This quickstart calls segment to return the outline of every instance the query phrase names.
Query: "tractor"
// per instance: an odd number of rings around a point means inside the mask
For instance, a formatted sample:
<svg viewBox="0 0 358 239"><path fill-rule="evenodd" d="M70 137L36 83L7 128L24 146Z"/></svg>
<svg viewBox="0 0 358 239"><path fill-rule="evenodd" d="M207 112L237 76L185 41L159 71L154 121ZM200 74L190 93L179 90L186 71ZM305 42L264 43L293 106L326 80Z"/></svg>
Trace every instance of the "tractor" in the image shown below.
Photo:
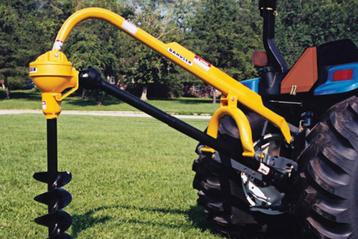
<svg viewBox="0 0 358 239"><path fill-rule="evenodd" d="M34 174L35 179L48 184L48 191L34 199L48 205L48 214L34 220L38 223L48 227L49 238L71 238L65 231L71 226L71 216L62 210L73 198L62 187L71 180L71 173L57 171L57 119L61 111L61 102L80 87L87 89L99 89L139 109L199 142L196 148L197 158L192 165L195 175L193 186L198 192L198 202L214 230L234 238L302 238L358 239L358 186L354 183L358 180L358 49L352 41L345 39L306 48L295 64L289 69L275 42L276 0L259 0L259 10L263 20L263 40L265 51L254 51L253 61L258 73L258 78L239 82L217 68L207 61L177 43L164 43L115 13L101 8L89 8L80 10L67 19L58 33L52 50L40 56L30 64L29 73L35 84L42 91L42 108L47 121L48 155L48 171ZM204 132L162 111L104 80L100 72L93 68L77 71L60 49L74 27L81 22L92 18L107 21L134 38L220 91L222 95L219 108L214 112Z"/></svg>

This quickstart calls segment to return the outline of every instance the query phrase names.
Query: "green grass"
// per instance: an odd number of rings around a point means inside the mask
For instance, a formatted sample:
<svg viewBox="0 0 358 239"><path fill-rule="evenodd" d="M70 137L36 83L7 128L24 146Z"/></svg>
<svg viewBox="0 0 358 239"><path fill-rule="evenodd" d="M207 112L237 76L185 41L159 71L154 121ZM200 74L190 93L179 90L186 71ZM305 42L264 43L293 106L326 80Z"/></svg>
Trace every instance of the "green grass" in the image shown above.
<svg viewBox="0 0 358 239"><path fill-rule="evenodd" d="M77 117L64 115L59 118L59 157L60 169L71 171L73 175L73 181L65 187L73 196L74 200L66 209L73 217L73 226L67 231L75 238L183 238L220 238L206 229L202 213L196 206L196 193L191 186L193 175L191 165L195 156L194 149L196 142L161 123L151 119L144 119L105 117L91 117L87 116ZM32 220L36 217L46 213L46 207L34 201L33 197L45 191L46 185L32 179L32 173L46 170L45 121L41 115L23 115L21 116L0 116L0 133L1 137L0 158L0 238L46 238L46 231L44 227L36 225ZM188 121L202 130L206 126L206 121Z"/></svg>
<svg viewBox="0 0 358 239"><path fill-rule="evenodd" d="M150 100L147 102L167 112L177 114L211 114L218 108L218 104L212 104L211 99L185 98L177 98L179 99L165 100ZM107 97L103 104L104 105L98 105L94 100L83 100L79 97L69 97L64 101L62 106L63 110L86 110L91 111L95 110L102 111L137 111L136 109L127 104L110 97ZM0 109L41 109L41 95L35 91L14 91L11 96L13 98L9 100L4 99L0 99Z"/></svg>

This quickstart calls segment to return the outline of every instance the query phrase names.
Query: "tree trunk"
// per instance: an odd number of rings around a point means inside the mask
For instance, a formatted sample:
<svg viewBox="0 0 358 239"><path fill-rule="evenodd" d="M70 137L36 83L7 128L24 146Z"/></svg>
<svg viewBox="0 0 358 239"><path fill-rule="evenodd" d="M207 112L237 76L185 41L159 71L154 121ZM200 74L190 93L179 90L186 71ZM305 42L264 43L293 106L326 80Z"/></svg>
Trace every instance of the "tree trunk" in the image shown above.
<svg viewBox="0 0 358 239"><path fill-rule="evenodd" d="M6 99L10 99L10 90L8 84L7 78L5 77L3 86L5 89Z"/></svg>
<svg viewBox="0 0 358 239"><path fill-rule="evenodd" d="M213 104L217 103L217 93L215 88L212 88L212 92L213 102L212 101Z"/></svg>
<svg viewBox="0 0 358 239"><path fill-rule="evenodd" d="M103 103L103 98L99 90L95 90L95 97L97 105L98 106L102 105Z"/></svg>
<svg viewBox="0 0 358 239"><path fill-rule="evenodd" d="M86 89L82 89L81 99L83 100L87 99L87 90Z"/></svg>
<svg viewBox="0 0 358 239"><path fill-rule="evenodd" d="M147 101L148 100L147 96L148 90L147 86L143 86L141 95L140 99L144 101Z"/></svg>

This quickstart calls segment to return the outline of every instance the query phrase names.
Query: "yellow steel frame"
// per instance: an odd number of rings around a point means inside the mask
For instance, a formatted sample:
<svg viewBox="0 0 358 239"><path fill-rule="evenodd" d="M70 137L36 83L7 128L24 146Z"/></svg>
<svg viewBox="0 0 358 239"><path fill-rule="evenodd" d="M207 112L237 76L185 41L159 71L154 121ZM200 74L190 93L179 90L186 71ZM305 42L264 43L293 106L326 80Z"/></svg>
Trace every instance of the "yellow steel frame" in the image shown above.
<svg viewBox="0 0 358 239"><path fill-rule="evenodd" d="M72 30L79 23L87 19L94 18L104 20L112 24L159 53L173 62L217 89L223 93L220 107L213 115L208 127L208 134L213 137L217 137L220 118L225 115L231 116L235 121L238 126L244 151L243 156L254 156L251 127L247 118L242 111L236 105L240 103L263 117L279 128L287 144L291 142L291 135L289 127L284 118L264 106L261 97L257 94L214 66L210 64L192 52L175 42L166 44L139 28L122 17L108 10L97 8L88 8L79 11L70 16L63 25L57 35L53 50L59 51Z"/></svg>

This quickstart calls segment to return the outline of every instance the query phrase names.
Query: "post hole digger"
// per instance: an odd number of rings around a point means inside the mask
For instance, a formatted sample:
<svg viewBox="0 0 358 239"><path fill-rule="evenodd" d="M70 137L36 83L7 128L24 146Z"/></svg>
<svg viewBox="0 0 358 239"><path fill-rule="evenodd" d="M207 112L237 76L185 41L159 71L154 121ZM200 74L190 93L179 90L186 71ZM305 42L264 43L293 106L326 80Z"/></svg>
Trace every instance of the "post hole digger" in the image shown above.
<svg viewBox="0 0 358 239"><path fill-rule="evenodd" d="M264 231L284 215L293 215L300 224L300 232L309 234L317 238L348 239L358 239L358 188L355 183L358 178L358 49L351 40L341 40L306 49L293 67L289 70L274 41L276 0L261 0L258 5L264 21L263 37L265 52L254 52L253 61L261 77L240 83L197 55L177 43L164 43L113 12L98 8L83 9L75 13L64 23L57 36L52 50L42 55L30 64L30 75L36 85L42 92L43 111L47 120L48 142L48 172L36 173L34 178L48 184L48 191L34 199L48 205L48 214L34 220L49 228L49 238L71 238L65 231L71 226L71 216L62 210L71 200L71 195L61 188L71 180L71 173L57 171L57 156L56 121L61 111L60 103L80 86L87 89L99 89L135 107L199 142L196 151L200 157L193 164L195 175L193 185L198 191L198 204L202 206L207 217L216 230L233 237L249 238L252 231ZM222 92L220 106L213 115L205 133L103 80L100 73L92 68L78 72L67 59L61 49L73 28L81 22L91 18L105 20ZM274 227L284 227L281 222Z"/></svg>

